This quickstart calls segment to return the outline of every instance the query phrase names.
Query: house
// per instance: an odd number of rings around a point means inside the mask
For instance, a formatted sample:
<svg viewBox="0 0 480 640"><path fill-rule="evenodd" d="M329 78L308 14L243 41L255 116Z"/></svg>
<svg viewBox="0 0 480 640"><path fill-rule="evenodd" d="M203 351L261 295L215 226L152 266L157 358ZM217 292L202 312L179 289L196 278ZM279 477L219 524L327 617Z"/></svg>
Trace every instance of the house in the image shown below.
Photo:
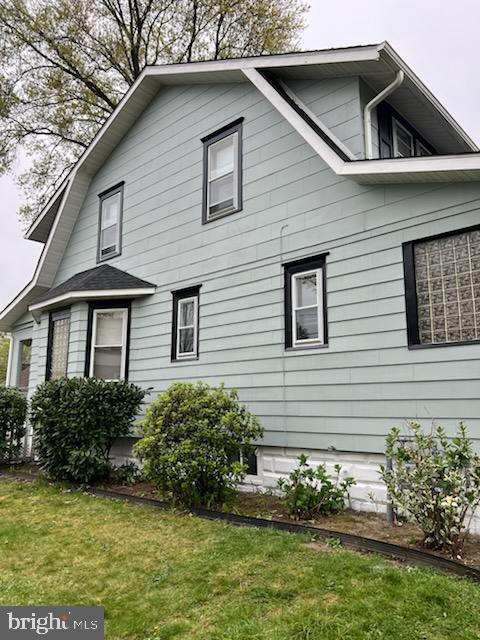
<svg viewBox="0 0 480 640"><path fill-rule="evenodd" d="M352 494L356 507L371 509L370 494L385 499L377 468L384 458L385 436L391 427L415 418L427 425L436 420L452 432L462 418L479 444L480 430L480 150L388 44L377 45L241 59L147 67L27 232L28 240L45 244L32 281L0 314L0 330L11 332L12 346L7 383L23 387L29 394L47 377L94 375L110 379L125 378L155 393L177 380L202 380L238 388L240 397L260 418L266 433L251 464L249 482L268 486L293 467L299 452L307 452L313 461L339 462L359 481ZM117 445L116 456L129 456L132 438Z"/></svg>

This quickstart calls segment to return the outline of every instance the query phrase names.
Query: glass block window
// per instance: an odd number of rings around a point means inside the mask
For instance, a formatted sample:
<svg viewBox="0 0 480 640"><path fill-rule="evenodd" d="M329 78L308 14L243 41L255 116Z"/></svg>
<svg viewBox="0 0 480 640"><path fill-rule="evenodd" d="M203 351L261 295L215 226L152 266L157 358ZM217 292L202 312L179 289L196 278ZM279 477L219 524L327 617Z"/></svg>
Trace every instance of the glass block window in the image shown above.
<svg viewBox="0 0 480 640"><path fill-rule="evenodd" d="M173 312L172 335L172 360L196 359L198 355L199 307L199 286L172 293L173 295Z"/></svg>
<svg viewBox="0 0 480 640"><path fill-rule="evenodd" d="M480 339L480 229L461 232L457 234L414 243L413 247L418 339L418 344L439 344L474 341Z"/></svg>
<svg viewBox="0 0 480 640"><path fill-rule="evenodd" d="M63 311L52 312L50 318L47 366L47 379L55 379L67 376L67 374L70 328L70 310L61 310Z"/></svg>

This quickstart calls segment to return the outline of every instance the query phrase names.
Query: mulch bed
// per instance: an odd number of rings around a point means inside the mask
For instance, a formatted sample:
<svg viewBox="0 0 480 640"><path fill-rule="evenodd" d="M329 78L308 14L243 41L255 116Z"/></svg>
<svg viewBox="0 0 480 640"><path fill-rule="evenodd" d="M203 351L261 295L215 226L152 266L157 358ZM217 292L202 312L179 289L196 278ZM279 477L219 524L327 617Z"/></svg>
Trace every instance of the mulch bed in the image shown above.
<svg viewBox="0 0 480 640"><path fill-rule="evenodd" d="M421 543L422 537L420 529L415 525L403 523L389 525L386 520L385 514L361 512L348 509L343 512L332 516L318 518L314 520L300 520L295 522L324 529L357 535L416 549L424 550ZM293 522L284 509L282 500L277 496L266 493L240 491L234 501L214 508L236 514L285 522ZM101 483L97 488L104 489L128 495L159 500L166 500L165 496L161 495L151 483L142 482L131 486L118 485L111 483ZM462 555L456 559L467 565L480 569L480 536L468 534ZM38 477L43 476L36 465L24 464L16 467L10 471L13 477L16 471ZM448 559L450 555L439 552L429 552Z"/></svg>

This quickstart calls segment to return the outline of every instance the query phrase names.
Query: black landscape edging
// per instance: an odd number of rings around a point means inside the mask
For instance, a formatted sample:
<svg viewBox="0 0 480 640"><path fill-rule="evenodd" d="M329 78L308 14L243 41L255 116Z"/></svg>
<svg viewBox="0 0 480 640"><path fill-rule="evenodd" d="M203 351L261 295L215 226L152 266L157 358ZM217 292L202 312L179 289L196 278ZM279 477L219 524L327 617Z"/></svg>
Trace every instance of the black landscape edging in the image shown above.
<svg viewBox="0 0 480 640"><path fill-rule="evenodd" d="M189 508L189 512L200 517L215 520L225 521L233 525L275 529L289 532L306 534L325 539L335 538L340 540L343 546L360 551L380 554L393 559L423 567L427 567L469 578L480 582L480 570L460 562L439 556L428 552L347 533L291 522L247 516L201 508ZM104 489L92 488L89 493L102 497L120 499L129 502L151 506L164 509L170 509L172 505L164 501Z"/></svg>
<svg viewBox="0 0 480 640"><path fill-rule="evenodd" d="M189 508L188 512L206 519L223 521L238 526L274 529L294 533L305 534L324 539L339 539L343 546L359 551L379 554L400 561L418 566L431 568L480 582L480 570L455 560L441 557L429 552L339 531L325 529L297 523L249 516L200 508ZM153 498L144 497L95 487L89 489L88 493L95 496L122 500L131 503L159 508L166 510L173 508L171 503ZM21 472L16 470L12 473L0 469L0 477L33 481L41 479L41 476Z"/></svg>

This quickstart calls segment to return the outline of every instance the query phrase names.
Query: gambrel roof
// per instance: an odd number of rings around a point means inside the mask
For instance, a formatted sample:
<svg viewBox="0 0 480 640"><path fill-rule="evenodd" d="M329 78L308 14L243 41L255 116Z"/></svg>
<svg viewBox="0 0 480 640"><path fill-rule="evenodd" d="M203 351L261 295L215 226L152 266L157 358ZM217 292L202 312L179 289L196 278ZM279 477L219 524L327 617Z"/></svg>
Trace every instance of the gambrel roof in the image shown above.
<svg viewBox="0 0 480 640"><path fill-rule="evenodd" d="M28 230L26 238L45 243L32 282L0 313L0 330L7 330L52 284L92 178L116 146L162 87L183 84L251 82L328 165L338 175L363 183L441 182L480 180L480 154L475 144L388 44L381 44L278 55L147 67L129 90L77 162L70 174ZM420 157L370 160L357 159L345 145L290 91L283 81L298 79L362 76L373 90L379 92L393 80L399 71L404 72L404 82L395 92L395 106L435 143L441 155Z"/></svg>

